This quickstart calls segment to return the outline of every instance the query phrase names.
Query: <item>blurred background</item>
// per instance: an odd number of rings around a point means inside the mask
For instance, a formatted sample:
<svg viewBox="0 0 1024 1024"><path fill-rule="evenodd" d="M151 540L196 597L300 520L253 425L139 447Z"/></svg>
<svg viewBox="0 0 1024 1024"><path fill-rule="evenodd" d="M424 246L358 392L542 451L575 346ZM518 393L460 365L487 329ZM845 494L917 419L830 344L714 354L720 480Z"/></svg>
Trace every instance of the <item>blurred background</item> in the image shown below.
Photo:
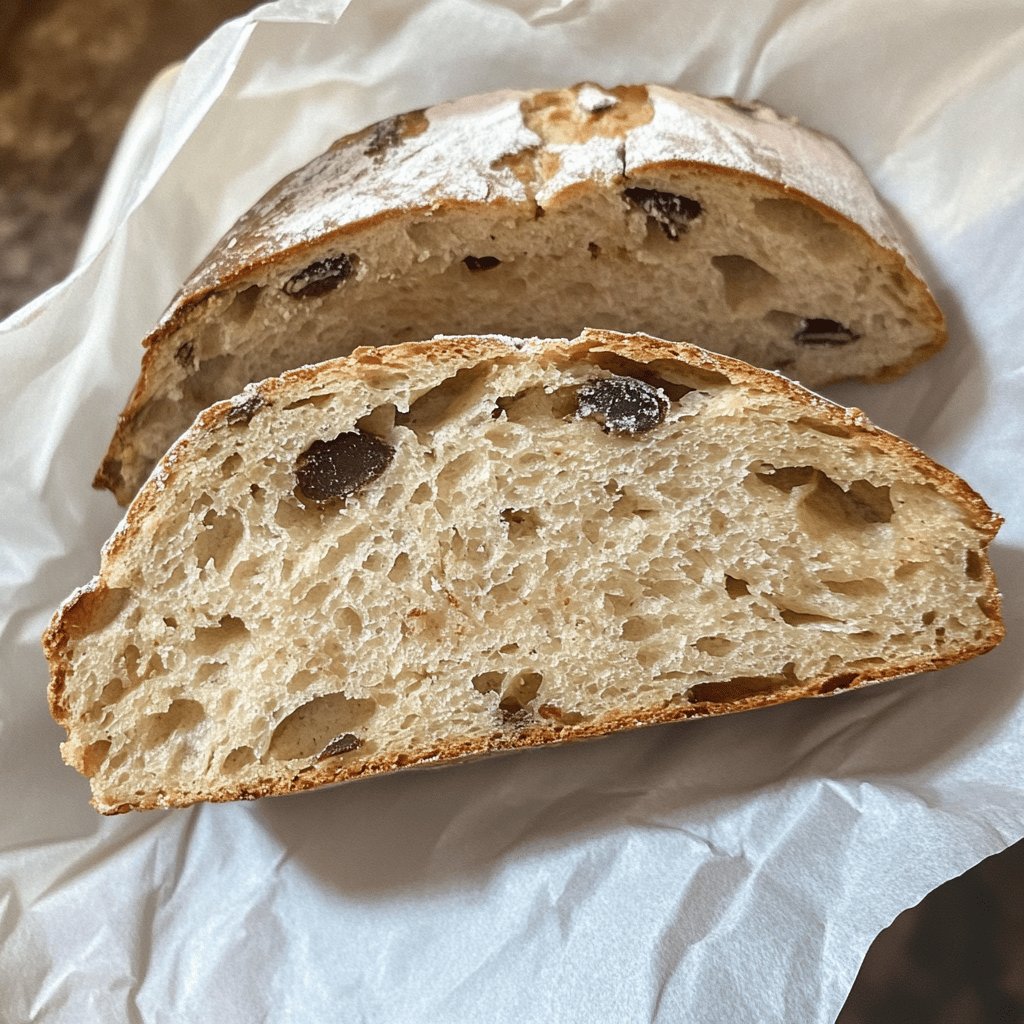
<svg viewBox="0 0 1024 1024"><path fill-rule="evenodd" d="M69 271L118 137L147 83L167 64L182 59L221 23L259 5L241 0L0 0L0 320L59 280ZM1024 1024L1024 846L1022 842L942 887L901 916L873 944L838 1022L847 1024Z"/></svg>

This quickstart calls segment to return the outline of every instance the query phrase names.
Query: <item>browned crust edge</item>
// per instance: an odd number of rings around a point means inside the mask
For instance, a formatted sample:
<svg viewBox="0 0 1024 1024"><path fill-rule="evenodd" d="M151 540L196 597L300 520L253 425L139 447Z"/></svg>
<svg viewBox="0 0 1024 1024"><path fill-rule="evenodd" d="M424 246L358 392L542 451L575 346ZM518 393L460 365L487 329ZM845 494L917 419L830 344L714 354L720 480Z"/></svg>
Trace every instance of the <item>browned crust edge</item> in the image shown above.
<svg viewBox="0 0 1024 1024"><path fill-rule="evenodd" d="M762 392L784 395L829 423L854 429L861 440L910 464L941 493L965 507L973 527L982 535L982 551L988 547L1003 521L965 481L908 442L871 424L859 410L838 406L778 374L684 343L590 328L573 340L537 340L520 349L492 337L445 337L381 348L359 348L350 356L299 369L257 384L251 391L271 406L315 384L319 390L361 378L371 371L391 371L398 379L410 362L426 356L436 363L443 354L454 364L460 360L509 362L534 356L550 361L586 359L591 353L609 352L640 362L665 360L722 374L732 382ZM123 810L183 806L201 800L216 802L288 793L431 761L447 761L472 755L598 736L628 728L753 709L946 667L972 658L993 649L1006 635L995 574L986 558L982 568L990 626L985 638L944 654L857 673L816 679L804 685L724 704L709 703L647 710L629 715L614 715L580 726L530 728L517 736L444 745L428 751L382 757L344 771L326 768L307 771L291 779L222 791L218 794L168 793L133 804L110 807L94 796L93 803L102 813L119 813ZM147 518L156 512L159 494L172 482L194 439L218 429L228 429L233 403L226 400L206 409L159 463L159 472L144 485L102 553L101 573L57 610L41 641L51 668L49 699L52 716L70 733L65 687L73 636L89 630L94 612L108 588L105 576L127 546L143 532Z"/></svg>
<svg viewBox="0 0 1024 1024"><path fill-rule="evenodd" d="M196 272L212 262L223 262L225 269L212 284L178 296L160 324L142 342L144 350L139 376L127 403L119 415L113 436L93 481L93 488L111 490L120 504L127 505L134 497L121 472L122 456L134 422L154 393L152 380L155 349L200 314L207 300L266 268L287 262L333 241L367 231L386 221L439 212L435 205L403 206L343 225L319 235L279 249L261 259L239 261L225 243L236 231L232 227L202 262ZM873 248L877 258L907 283L924 321L934 338L900 362L883 367L864 381L870 383L896 379L943 348L948 337L944 315L926 284L912 269L901 253L883 245L859 224L813 196L774 179L733 167L687 159L652 162L632 169L615 181L625 182L655 171L694 171L732 179L738 184L750 180L777 191L781 197L804 201L832 223L859 236ZM492 208L507 201L502 198L476 202L450 199L443 202L442 211ZM547 200L546 207L555 206L575 191L589 187L605 187L595 180L568 186ZM338 139L327 152L355 143L390 118ZM275 185L257 202L261 202L289 183L291 173ZM801 124L798 129L811 132L839 145L832 137ZM823 386L851 379L850 374L839 374L825 382ZM555 92L568 94L585 83ZM716 98L721 102L735 102L726 97ZM425 113L417 110L398 117ZM860 166L849 156L852 166Z"/></svg>

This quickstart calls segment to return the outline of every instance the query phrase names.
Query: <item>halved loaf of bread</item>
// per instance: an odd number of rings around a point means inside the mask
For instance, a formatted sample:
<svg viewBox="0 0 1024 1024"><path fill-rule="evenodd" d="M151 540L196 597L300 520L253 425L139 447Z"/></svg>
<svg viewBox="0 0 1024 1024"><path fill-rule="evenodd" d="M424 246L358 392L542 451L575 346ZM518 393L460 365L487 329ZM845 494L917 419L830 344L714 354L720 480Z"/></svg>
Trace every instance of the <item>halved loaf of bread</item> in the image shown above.
<svg viewBox="0 0 1024 1024"><path fill-rule="evenodd" d="M256 380L372 345L481 332L547 337L574 336L585 326L645 331L674 340L701 339L703 344L816 386L846 377L893 377L938 349L945 338L944 321L863 173L837 143L759 105L709 99L652 86L602 90L586 85L554 92L499 92L399 116L347 137L275 187L235 224L185 286L160 325L148 338L141 374L96 480L127 503L160 457L200 410Z"/></svg>
<svg viewBox="0 0 1024 1024"><path fill-rule="evenodd" d="M754 708L948 665L986 651L1002 638L998 593L985 551L1000 521L964 482L904 442L772 373L684 344L590 330L574 341L456 337L369 350L263 382L205 412L162 461L104 550L100 574L58 612L43 641L52 666L51 710L68 731L63 758L90 777L95 807L106 813L289 792L427 762L597 735L637 726Z"/></svg>

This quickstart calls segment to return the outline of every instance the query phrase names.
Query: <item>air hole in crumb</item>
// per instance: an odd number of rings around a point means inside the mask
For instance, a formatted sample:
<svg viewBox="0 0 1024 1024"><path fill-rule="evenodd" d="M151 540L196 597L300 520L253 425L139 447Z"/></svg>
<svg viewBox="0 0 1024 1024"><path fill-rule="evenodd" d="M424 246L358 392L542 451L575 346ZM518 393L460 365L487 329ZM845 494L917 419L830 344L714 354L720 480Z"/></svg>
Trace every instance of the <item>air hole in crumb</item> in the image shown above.
<svg viewBox="0 0 1024 1024"><path fill-rule="evenodd" d="M390 402L375 408L355 422L357 430L381 437L386 436L394 427L397 414L396 406Z"/></svg>
<svg viewBox="0 0 1024 1024"><path fill-rule="evenodd" d="M723 656L727 654L735 648L735 643L727 638L719 635L699 638L693 645L700 652L716 657Z"/></svg>
<svg viewBox="0 0 1024 1024"><path fill-rule="evenodd" d="M506 683L501 695L499 708L505 717L516 716L527 710L528 705L536 698L543 680L542 674L531 671L525 671L515 675Z"/></svg>
<svg viewBox="0 0 1024 1024"><path fill-rule="evenodd" d="M122 680L114 678L106 684L101 692L100 699L100 703L105 706L113 705L123 694L126 688Z"/></svg>
<svg viewBox="0 0 1024 1024"><path fill-rule="evenodd" d="M250 634L248 627L240 618L227 615L222 617L216 625L205 627L199 627L195 628L194 652L196 656L212 656L229 645L242 642L248 638Z"/></svg>
<svg viewBox="0 0 1024 1024"><path fill-rule="evenodd" d="M140 676L138 670L139 663L141 655L138 647L133 644L129 644L124 650L123 655L126 673L131 684L134 685L140 681Z"/></svg>
<svg viewBox="0 0 1024 1024"><path fill-rule="evenodd" d="M89 777L93 776L102 766L107 757L111 744L110 740L101 740L89 744L84 750L82 756L82 772Z"/></svg>
<svg viewBox="0 0 1024 1024"><path fill-rule="evenodd" d="M426 482L421 482L408 500L412 504L425 504L430 502L433 497L433 490L430 484Z"/></svg>
<svg viewBox="0 0 1024 1024"><path fill-rule="evenodd" d="M773 332L788 338L800 329L802 318L797 314L787 311L772 309L763 315L762 320Z"/></svg>
<svg viewBox="0 0 1024 1024"><path fill-rule="evenodd" d="M221 465L220 470L223 478L229 478L238 471L242 464L242 457L236 453L232 453Z"/></svg>
<svg viewBox="0 0 1024 1024"><path fill-rule="evenodd" d="M411 561L408 554L404 552L400 552L395 558L391 567L388 573L388 578L395 583L402 583L406 581L410 578L412 572L411 565Z"/></svg>
<svg viewBox="0 0 1024 1024"><path fill-rule="evenodd" d="M974 550L968 550L966 556L966 573L969 579L976 581L982 580L983 572L983 561L979 553Z"/></svg>
<svg viewBox="0 0 1024 1024"><path fill-rule="evenodd" d="M205 719L205 711L202 705L196 701L179 699L171 702L167 711L146 716L141 727L143 746L148 749L158 746L168 741L173 735L196 730Z"/></svg>
<svg viewBox="0 0 1024 1024"><path fill-rule="evenodd" d="M472 677L472 684L475 689L481 693L499 692L506 675L506 673L499 671L490 671L478 674Z"/></svg>
<svg viewBox="0 0 1024 1024"><path fill-rule="evenodd" d="M497 257L488 255L479 257L470 255L464 258L463 262L467 269L472 272L479 272L493 269L501 265L501 260Z"/></svg>
<svg viewBox="0 0 1024 1024"><path fill-rule="evenodd" d="M978 597L976 600L977 605L988 620L998 621L1000 619L999 604L999 600L987 597Z"/></svg>
<svg viewBox="0 0 1024 1024"><path fill-rule="evenodd" d="M845 490L821 471L809 466L775 468L768 464L755 472L756 479L788 494L798 487L807 489L800 499L808 511L818 518L834 525L854 526L890 522L894 511L888 486L876 486L865 480L855 480Z"/></svg>
<svg viewBox="0 0 1024 1024"><path fill-rule="evenodd" d="M237 293L224 314L225 318L232 320L237 324L244 324L250 319L252 315L262 290L261 286L253 284Z"/></svg>
<svg viewBox="0 0 1024 1024"><path fill-rule="evenodd" d="M800 417L795 421L797 426L802 426L819 433L829 436L848 438L853 436L853 430L842 425L825 421L810 417Z"/></svg>
<svg viewBox="0 0 1024 1024"><path fill-rule="evenodd" d="M801 249L826 262L838 258L847 252L852 243L848 233L825 218L823 214L807 204L786 198L765 198L754 202L754 216L773 229L798 239Z"/></svg>
<svg viewBox="0 0 1024 1024"><path fill-rule="evenodd" d="M655 617L634 616L627 619L622 625L620 634L622 639L628 642L640 642L658 634L661 630L662 623Z"/></svg>
<svg viewBox="0 0 1024 1024"><path fill-rule="evenodd" d="M496 401L496 408L499 418L503 412L508 422L531 425L546 424L553 420L567 419L574 414L576 406L576 389L572 387L563 387L550 392L542 386L536 386L524 390L512 396L501 396Z"/></svg>
<svg viewBox="0 0 1024 1024"><path fill-rule="evenodd" d="M199 407L210 405L222 398L224 382L236 379L237 367L236 355L226 353L205 359L201 363L197 363L193 375L185 380L183 387L186 396Z"/></svg>
<svg viewBox="0 0 1024 1024"><path fill-rule="evenodd" d="M778 279L752 260L740 255L724 255L711 257L712 266L721 274L726 305L732 310L741 310L750 306L763 304L778 287Z"/></svg>
<svg viewBox="0 0 1024 1024"><path fill-rule="evenodd" d="M922 614L921 621L923 626L930 626L936 619L936 611L929 611Z"/></svg>
<svg viewBox="0 0 1024 1024"><path fill-rule="evenodd" d="M254 750L248 746L241 746L231 750L222 763L222 771L226 773L233 773L255 762L256 758Z"/></svg>
<svg viewBox="0 0 1024 1024"><path fill-rule="evenodd" d="M833 617L821 614L795 611L791 609L779 606L779 612L780 616L786 624L793 626L810 625L828 623L836 623L842 621Z"/></svg>
<svg viewBox="0 0 1024 1024"><path fill-rule="evenodd" d="M347 733L356 734L369 722L376 710L376 702L371 699L354 699L341 692L314 698L298 707L279 723L272 736L265 759L278 761L309 758L320 754L332 740Z"/></svg>
<svg viewBox="0 0 1024 1024"><path fill-rule="evenodd" d="M912 561L907 561L900 564L893 572L893 577L897 580L902 580L908 578L926 568L929 563Z"/></svg>
<svg viewBox="0 0 1024 1024"><path fill-rule="evenodd" d="M696 684L687 692L691 702L730 703L765 694L775 692L796 682L796 677L793 663L788 663L779 673L761 676L738 676L729 680Z"/></svg>
<svg viewBox="0 0 1024 1024"><path fill-rule="evenodd" d="M663 392L670 401L677 401L705 384L728 382L725 376L699 367L684 365L668 360L654 360L648 363L637 361L611 352L591 351L588 355L588 361L617 376L637 379Z"/></svg>
<svg viewBox="0 0 1024 1024"><path fill-rule="evenodd" d="M591 257L595 259L601 255L601 248L596 242L590 242L587 247Z"/></svg>
<svg viewBox="0 0 1024 1024"><path fill-rule="evenodd" d="M510 541L516 541L536 534L540 523L540 517L535 509L523 509L505 508L500 513L500 517L508 526L508 536Z"/></svg>
<svg viewBox="0 0 1024 1024"><path fill-rule="evenodd" d="M493 371L486 364L461 369L422 394L410 405L407 412L395 414L395 425L406 427L414 432L422 445L431 443L434 431L440 426L457 420L478 405L487 381Z"/></svg>
<svg viewBox="0 0 1024 1024"><path fill-rule="evenodd" d="M311 407L316 409L323 408L331 402L333 397L331 393L311 395L301 399L297 399L284 407L283 412L291 411L306 407Z"/></svg>
<svg viewBox="0 0 1024 1024"><path fill-rule="evenodd" d="M213 661L199 664L194 672L193 678L196 685L201 684L216 676L219 672L227 667L226 662Z"/></svg>
<svg viewBox="0 0 1024 1024"><path fill-rule="evenodd" d="M824 587L834 593L845 596L861 598L884 596L887 592L885 585L879 580L866 578L845 581L839 580L823 580Z"/></svg>
<svg viewBox="0 0 1024 1024"><path fill-rule="evenodd" d="M83 591L75 602L75 607L78 614L76 619L80 622L88 622L90 633L95 634L112 624L127 604L132 592L126 588L111 589L100 583L97 589ZM70 626L71 631L76 632L79 627Z"/></svg>
<svg viewBox="0 0 1024 1024"><path fill-rule="evenodd" d="M847 672L836 675L819 685L817 692L820 694L826 694L846 689L858 681L859 677L858 673L852 672Z"/></svg>
<svg viewBox="0 0 1024 1024"><path fill-rule="evenodd" d="M223 569L244 535L244 529L240 513L232 507L220 513L214 509L208 510L202 520L202 528L196 537L193 547L198 567L202 568L212 560L216 571Z"/></svg>
<svg viewBox="0 0 1024 1024"><path fill-rule="evenodd" d="M730 598L737 599L744 596L748 596L750 593L748 582L743 579L726 574L725 577L725 586L727 594Z"/></svg>

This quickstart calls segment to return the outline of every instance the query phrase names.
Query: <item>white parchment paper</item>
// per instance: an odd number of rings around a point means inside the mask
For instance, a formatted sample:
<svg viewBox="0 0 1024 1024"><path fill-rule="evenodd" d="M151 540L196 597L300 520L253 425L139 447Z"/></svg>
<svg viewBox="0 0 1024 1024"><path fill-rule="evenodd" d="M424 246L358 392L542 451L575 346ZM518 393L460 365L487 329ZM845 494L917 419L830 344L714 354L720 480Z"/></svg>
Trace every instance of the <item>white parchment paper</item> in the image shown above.
<svg viewBox="0 0 1024 1024"><path fill-rule="evenodd" d="M1020 467L1024 444L1024 10L1018 0L688 0L422 0L282 0L220 30L181 69L158 80L129 128L77 271L1 326L0 555L0 1019L13 1022L498 1021L826 1022L835 1019L873 936L936 885L1024 835L1024 506ZM844 141L891 205L950 320L951 342L943 354L895 384L832 391L965 476L1007 520L992 557L1004 591L1008 639L993 655L950 670L841 697L351 785L298 797L102 819L87 806L87 783L59 761L38 637L58 601L97 569L99 547L119 518L112 499L88 486L138 367L140 341L189 271L235 217L269 185L343 133L395 112L494 87L562 86L584 78L608 84L649 80L712 94L759 97Z"/></svg>

